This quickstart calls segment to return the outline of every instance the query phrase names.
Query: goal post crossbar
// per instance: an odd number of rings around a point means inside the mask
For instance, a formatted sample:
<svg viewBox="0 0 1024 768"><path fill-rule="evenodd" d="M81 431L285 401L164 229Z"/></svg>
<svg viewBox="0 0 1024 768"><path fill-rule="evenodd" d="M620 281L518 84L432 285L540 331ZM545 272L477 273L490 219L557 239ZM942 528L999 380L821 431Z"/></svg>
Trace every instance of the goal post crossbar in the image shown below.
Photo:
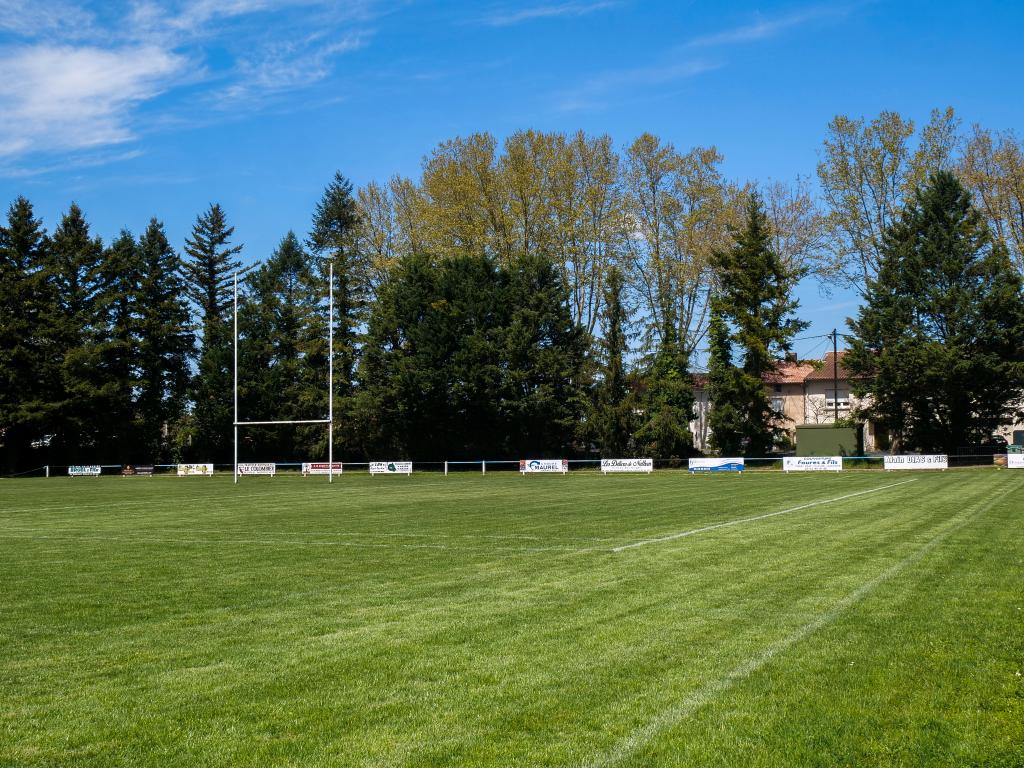
<svg viewBox="0 0 1024 768"><path fill-rule="evenodd" d="M328 482L333 484L333 335L334 313L333 276L333 259L329 264L328 301L329 306L328 325L328 385L327 389L328 411L328 419L239 421L238 390L238 271L234 273L233 290L233 395L234 417L233 421L234 441L234 483L238 483L239 476L238 467L238 430L240 426L261 426L299 424L326 424L328 433Z"/></svg>
<svg viewBox="0 0 1024 768"><path fill-rule="evenodd" d="M314 419L312 420L279 420L257 421L241 421L235 422L235 426L275 425L302 424L327 424L331 423L331 419Z"/></svg>

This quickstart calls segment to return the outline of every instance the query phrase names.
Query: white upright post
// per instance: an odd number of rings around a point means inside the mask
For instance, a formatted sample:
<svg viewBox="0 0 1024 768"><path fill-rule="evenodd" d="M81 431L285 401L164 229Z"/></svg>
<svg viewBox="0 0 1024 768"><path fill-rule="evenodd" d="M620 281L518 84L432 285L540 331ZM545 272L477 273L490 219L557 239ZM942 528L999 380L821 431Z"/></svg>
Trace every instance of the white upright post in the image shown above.
<svg viewBox="0 0 1024 768"><path fill-rule="evenodd" d="M448 473L448 462L449 461L445 460L444 465L444 476L447 477Z"/></svg>
<svg viewBox="0 0 1024 768"><path fill-rule="evenodd" d="M334 320L333 311L333 259L329 266L329 369L328 396L329 410L328 415L329 473L329 483L333 483L333 324Z"/></svg>
<svg viewBox="0 0 1024 768"><path fill-rule="evenodd" d="M234 312L233 327L234 342L233 347L233 390L234 412L234 456L233 483L238 484L238 363L238 279L237 270L234 275L233 290L233 308Z"/></svg>

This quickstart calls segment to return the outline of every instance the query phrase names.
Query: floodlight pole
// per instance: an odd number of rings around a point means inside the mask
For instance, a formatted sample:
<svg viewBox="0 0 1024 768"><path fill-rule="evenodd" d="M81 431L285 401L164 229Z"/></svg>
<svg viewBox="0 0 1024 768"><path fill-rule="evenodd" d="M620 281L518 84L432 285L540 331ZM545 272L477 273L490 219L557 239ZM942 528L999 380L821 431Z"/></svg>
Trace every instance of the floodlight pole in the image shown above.
<svg viewBox="0 0 1024 768"><path fill-rule="evenodd" d="M328 391L328 463L329 469L328 473L329 483L333 483L333 325L334 321L333 306L333 259L329 265L329 285L328 289L329 295L329 368Z"/></svg>
<svg viewBox="0 0 1024 768"><path fill-rule="evenodd" d="M238 406L238 274L236 269L233 281L233 380L234 424L234 456L233 483L238 484L238 423L239 419Z"/></svg>

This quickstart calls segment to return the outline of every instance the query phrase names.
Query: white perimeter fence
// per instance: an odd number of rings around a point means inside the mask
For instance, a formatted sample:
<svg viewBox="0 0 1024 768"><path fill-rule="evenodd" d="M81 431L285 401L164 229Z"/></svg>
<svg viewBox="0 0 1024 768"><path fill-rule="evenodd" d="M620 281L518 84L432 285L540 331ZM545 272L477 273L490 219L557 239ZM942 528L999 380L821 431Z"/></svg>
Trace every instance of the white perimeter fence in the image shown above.
<svg viewBox="0 0 1024 768"><path fill-rule="evenodd" d="M565 475L582 471L596 474L650 473L656 471L674 470L696 474L727 472L812 472L934 470L989 466L1024 470L1024 453L982 453L959 455L926 455L920 454L801 457L705 457L690 459L656 459L637 457L602 459L529 458L516 460L498 459L421 461L389 460L354 462L302 462L239 462L239 476L315 476L363 474L408 476L414 473L456 474L479 473L559 474ZM162 474L189 477L233 474L235 464L195 463L118 465L117 464L45 465L3 477L98 477L103 476L148 477Z"/></svg>

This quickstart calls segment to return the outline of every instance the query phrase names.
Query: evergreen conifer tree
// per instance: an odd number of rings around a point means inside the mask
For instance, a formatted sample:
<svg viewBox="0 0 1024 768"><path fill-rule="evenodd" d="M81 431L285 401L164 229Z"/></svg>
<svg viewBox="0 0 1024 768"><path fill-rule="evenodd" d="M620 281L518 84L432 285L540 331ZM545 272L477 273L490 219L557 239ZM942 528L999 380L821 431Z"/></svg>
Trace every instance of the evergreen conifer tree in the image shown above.
<svg viewBox="0 0 1024 768"><path fill-rule="evenodd" d="M139 378L140 310L139 290L142 277L142 268L138 246L132 234L123 229L106 251L100 270L100 277L103 287L99 297L99 309L106 331L99 358L105 378L110 382L110 399L105 419L107 438L111 439L110 458L122 463L134 462L147 458L140 455L138 415L135 400Z"/></svg>
<svg viewBox="0 0 1024 768"><path fill-rule="evenodd" d="M865 413L892 432L895 449L948 452L989 440L998 428L1019 418L1024 386L1024 291L1020 274L1014 269L1004 246L996 242L959 180L950 172L938 172L917 193L899 220L885 232L878 278L868 281L865 304L850 325L855 335L843 363L854 374L853 393L872 398Z"/></svg>
<svg viewBox="0 0 1024 768"><path fill-rule="evenodd" d="M602 317L604 334L601 343L601 379L597 389L593 418L593 431L599 448L605 457L620 457L626 454L630 445L634 424L633 412L624 360L627 347L627 333L628 311L623 301L624 281L621 269L613 265L609 271L605 288Z"/></svg>
<svg viewBox="0 0 1024 768"><path fill-rule="evenodd" d="M777 361L790 347L791 341L807 324L791 316L799 304L790 294L800 274L788 267L772 245L770 226L759 196L755 193L749 197L745 227L737 233L733 248L715 253L713 260L720 288L714 302L717 326L712 337L712 351L716 368L709 422L713 443L722 450L761 457L771 452L784 429L784 417L772 409L764 378L777 369ZM742 359L738 368L730 369L731 345L736 344Z"/></svg>
<svg viewBox="0 0 1024 768"><path fill-rule="evenodd" d="M40 220L36 219L31 202L19 196L9 207L6 226L0 226L0 458L0 465L7 469L21 468L25 463L31 442L42 437L52 425L54 405L59 398L59 361L46 320L54 303L46 277L49 242Z"/></svg>
<svg viewBox="0 0 1024 768"><path fill-rule="evenodd" d="M171 459L172 432L184 412L189 383L188 359L195 346L186 299L182 262L168 242L162 223L153 218L137 244L141 271L138 295L139 338L138 343L138 412L145 460L167 461Z"/></svg>
<svg viewBox="0 0 1024 768"><path fill-rule="evenodd" d="M293 232L289 232L264 264L249 274L246 283L246 302L240 318L242 365L240 388L244 413L254 418L279 419L319 419L327 417L326 329L323 296L325 285L312 268L312 261ZM319 425L247 430L246 449L254 458L281 457L299 461L326 453L326 432Z"/></svg>
<svg viewBox="0 0 1024 768"><path fill-rule="evenodd" d="M688 356L679 341L676 319L670 304L662 310L662 332L659 345L644 376L640 407L639 427L634 435L639 453L658 459L682 459L693 453L693 439L689 424L693 416L694 396Z"/></svg>
<svg viewBox="0 0 1024 768"><path fill-rule="evenodd" d="M73 203L55 231L48 255L46 274L55 300L46 319L51 326L57 350L62 357L61 372L62 391L58 406L59 422L54 429L61 437L63 461L70 463L81 461L104 461L111 457L102 455L109 426L105 418L119 396L118 385L102 365L102 352L107 339L106 319L103 310L105 303L102 273L104 250L101 240L90 235L89 226L79 206Z"/></svg>
<svg viewBox="0 0 1024 768"><path fill-rule="evenodd" d="M334 279L334 350L335 444L344 452L350 441L348 427L351 417L360 326L363 322L367 298L367 280L365 264L356 245L359 212L350 181L337 171L315 208L308 244L313 253L325 260L320 263L321 274L326 278L328 271L327 260L333 263Z"/></svg>
<svg viewBox="0 0 1024 768"><path fill-rule="evenodd" d="M245 273L236 257L242 250L242 245L230 245L235 227L229 227L223 210L219 204L211 204L208 210L197 217L190 237L186 239L184 269L186 293L196 310L202 335L199 343L197 371L192 388L193 411L189 432L191 447L186 451L190 457L204 461L225 461L229 457L233 424L232 381L232 338L231 317L233 277L237 272L240 276Z"/></svg>

